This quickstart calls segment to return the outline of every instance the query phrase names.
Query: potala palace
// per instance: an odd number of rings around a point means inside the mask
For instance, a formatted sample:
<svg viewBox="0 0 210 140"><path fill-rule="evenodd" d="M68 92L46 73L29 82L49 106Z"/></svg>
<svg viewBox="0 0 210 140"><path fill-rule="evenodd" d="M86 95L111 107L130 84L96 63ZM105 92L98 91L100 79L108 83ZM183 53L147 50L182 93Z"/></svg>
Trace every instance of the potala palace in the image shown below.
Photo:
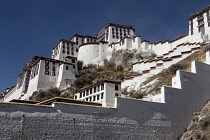
<svg viewBox="0 0 210 140"><path fill-rule="evenodd" d="M161 87L161 93L141 100L127 98L122 95L122 89L127 88L136 90L147 78L157 74L165 69L189 56L200 49L202 45L208 45L210 41L210 5L189 17L189 33L170 41L151 42L146 40L142 40L140 35L135 34L135 28L131 26L110 23L94 36L76 34L69 39L62 39L52 48L52 57L35 56L27 63L23 69L22 73L18 76L16 85L8 89L2 94L3 98L0 104L0 122L1 126L0 133L0 137L13 139L17 138L24 139L107 139L133 139L137 140L142 139L178 139L185 130L193 116L193 111L199 111L210 98L210 51L206 52L205 63L193 61L191 65L191 72L187 72L179 70L176 72L176 76L172 78L172 87ZM51 87L56 87L62 90L66 89L76 78L78 74L78 60L83 61L85 65L92 64L103 65L103 59L109 59L113 52L119 50L135 50L145 52L150 51L158 55L153 60L134 62L132 71L140 74L120 81L104 81L98 84L82 88L79 92L74 95L74 99L67 99L58 97L42 102L28 101L33 92ZM14 131L7 131L10 129Z"/></svg>

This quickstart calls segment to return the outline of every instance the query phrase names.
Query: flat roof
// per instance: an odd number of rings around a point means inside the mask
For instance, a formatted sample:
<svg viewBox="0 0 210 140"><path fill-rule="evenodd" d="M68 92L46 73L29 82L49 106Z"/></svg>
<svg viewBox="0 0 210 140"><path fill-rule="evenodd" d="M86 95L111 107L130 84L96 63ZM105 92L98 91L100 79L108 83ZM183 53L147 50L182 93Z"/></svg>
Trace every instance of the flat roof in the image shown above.
<svg viewBox="0 0 210 140"><path fill-rule="evenodd" d="M14 99L9 102L21 103L34 104L36 104L40 102L38 101L26 100Z"/></svg>
<svg viewBox="0 0 210 140"><path fill-rule="evenodd" d="M189 15L189 20L191 20L198 16L199 15L204 13L208 11L209 9L210 11L210 5L207 6L201 10L201 11L194 14L190 16Z"/></svg>
<svg viewBox="0 0 210 140"><path fill-rule="evenodd" d="M78 100L65 98L60 97L56 97L54 98L40 102L35 105L51 105L55 102L70 103L81 105L87 105L98 106L102 106L102 104L93 102L90 102Z"/></svg>
<svg viewBox="0 0 210 140"><path fill-rule="evenodd" d="M98 37L87 35L85 35L75 34L68 40L70 40L75 37L88 38L98 39L96 38Z"/></svg>
<svg viewBox="0 0 210 140"><path fill-rule="evenodd" d="M103 80L105 81L100 82L100 83L87 86L84 87L79 90L79 92L92 87L97 86L104 83L110 83L117 84L121 84L121 82L117 81Z"/></svg>

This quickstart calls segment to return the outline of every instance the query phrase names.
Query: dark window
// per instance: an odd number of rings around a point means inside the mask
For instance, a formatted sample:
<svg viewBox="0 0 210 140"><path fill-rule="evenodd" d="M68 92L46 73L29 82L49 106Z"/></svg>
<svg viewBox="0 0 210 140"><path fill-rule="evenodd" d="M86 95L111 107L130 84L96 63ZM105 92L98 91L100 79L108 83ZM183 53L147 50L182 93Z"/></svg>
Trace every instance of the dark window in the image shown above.
<svg viewBox="0 0 210 140"><path fill-rule="evenodd" d="M75 65L73 65L73 69L75 69Z"/></svg>
<svg viewBox="0 0 210 140"><path fill-rule="evenodd" d="M101 99L100 98L100 95L97 95L97 100Z"/></svg>
<svg viewBox="0 0 210 140"><path fill-rule="evenodd" d="M193 35L194 34L193 29L194 31L193 26L193 20L190 21L190 25L191 35Z"/></svg>
<svg viewBox="0 0 210 140"><path fill-rule="evenodd" d="M208 27L210 27L210 11L207 12L207 17Z"/></svg>
<svg viewBox="0 0 210 140"><path fill-rule="evenodd" d="M67 46L67 50L69 50L69 46Z"/></svg>
<svg viewBox="0 0 210 140"><path fill-rule="evenodd" d="M198 28L199 32L203 32L204 30L204 25L203 25Z"/></svg>
<svg viewBox="0 0 210 140"><path fill-rule="evenodd" d="M45 72L45 75L49 75L49 71L47 69Z"/></svg>
<svg viewBox="0 0 210 140"><path fill-rule="evenodd" d="M111 36L114 38L115 38L115 35Z"/></svg>
<svg viewBox="0 0 210 140"><path fill-rule="evenodd" d="M49 65L45 65L45 69L48 70L49 70Z"/></svg>
<svg viewBox="0 0 210 140"><path fill-rule="evenodd" d="M75 99L77 99L77 96L75 94Z"/></svg>
<svg viewBox="0 0 210 140"><path fill-rule="evenodd" d="M69 54L69 50L67 50L67 54Z"/></svg>
<svg viewBox="0 0 210 140"><path fill-rule="evenodd" d="M56 68L55 70L55 64L53 63L54 64L52 68L52 75L55 76L56 75L55 72Z"/></svg>
<svg viewBox="0 0 210 140"><path fill-rule="evenodd" d="M101 99L103 99L103 97L104 93L101 93Z"/></svg>
<svg viewBox="0 0 210 140"><path fill-rule="evenodd" d="M88 101L88 98L86 98L86 101Z"/></svg>
<svg viewBox="0 0 210 140"><path fill-rule="evenodd" d="M72 63L75 63L75 59L72 59Z"/></svg>
<svg viewBox="0 0 210 140"><path fill-rule="evenodd" d="M96 91L96 87L94 87L94 94Z"/></svg>
<svg viewBox="0 0 210 140"><path fill-rule="evenodd" d="M69 68L67 64L66 66L66 70L70 69Z"/></svg>
<svg viewBox="0 0 210 140"><path fill-rule="evenodd" d="M86 96L90 95L89 94L89 90L86 90Z"/></svg>
<svg viewBox="0 0 210 140"><path fill-rule="evenodd" d="M90 88L90 94L92 94L92 88Z"/></svg>
<svg viewBox="0 0 210 140"><path fill-rule="evenodd" d="M76 52L78 52L78 48L76 48Z"/></svg>
<svg viewBox="0 0 210 140"><path fill-rule="evenodd" d="M120 95L117 93L115 93L115 97L118 97Z"/></svg>
<svg viewBox="0 0 210 140"><path fill-rule="evenodd" d="M65 53L65 50L63 50L63 53Z"/></svg>
<svg viewBox="0 0 210 140"><path fill-rule="evenodd" d="M45 64L49 64L49 61L45 60Z"/></svg>
<svg viewBox="0 0 210 140"><path fill-rule="evenodd" d="M118 91L119 89L118 88L118 84L115 84L115 90Z"/></svg>
<svg viewBox="0 0 210 140"><path fill-rule="evenodd" d="M104 90L104 84L101 84L101 90Z"/></svg>
<svg viewBox="0 0 210 140"><path fill-rule="evenodd" d="M85 91L83 91L83 97L85 97Z"/></svg>
<svg viewBox="0 0 210 140"><path fill-rule="evenodd" d="M97 89L99 89L96 91L100 91L100 86L99 84Z"/></svg>
<svg viewBox="0 0 210 140"><path fill-rule="evenodd" d="M92 97L91 98L90 96L89 101L92 101Z"/></svg>
<svg viewBox="0 0 210 140"><path fill-rule="evenodd" d="M96 99L96 96L93 96L93 101L97 100Z"/></svg>
<svg viewBox="0 0 210 140"><path fill-rule="evenodd" d="M82 96L82 92L80 92L80 99Z"/></svg>

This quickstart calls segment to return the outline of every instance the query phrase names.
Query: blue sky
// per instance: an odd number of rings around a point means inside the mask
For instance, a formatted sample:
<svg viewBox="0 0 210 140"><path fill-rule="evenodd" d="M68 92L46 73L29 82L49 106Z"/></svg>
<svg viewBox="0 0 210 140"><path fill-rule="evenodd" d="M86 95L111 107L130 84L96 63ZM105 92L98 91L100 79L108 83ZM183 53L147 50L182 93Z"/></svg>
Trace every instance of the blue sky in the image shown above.
<svg viewBox="0 0 210 140"><path fill-rule="evenodd" d="M86 35L86 34L94 36L105 26L109 23L117 23L135 26L137 34L141 35L143 40L156 41L172 39L181 34L188 34L188 17L192 14L199 11L203 8L210 4L210 0L102 0L25 0L0 0L0 44L1 50L0 61L1 65L0 74L0 92L16 84L17 77L21 72L25 64L35 55L43 55L50 58L53 46L62 38L68 39L75 33Z"/></svg>

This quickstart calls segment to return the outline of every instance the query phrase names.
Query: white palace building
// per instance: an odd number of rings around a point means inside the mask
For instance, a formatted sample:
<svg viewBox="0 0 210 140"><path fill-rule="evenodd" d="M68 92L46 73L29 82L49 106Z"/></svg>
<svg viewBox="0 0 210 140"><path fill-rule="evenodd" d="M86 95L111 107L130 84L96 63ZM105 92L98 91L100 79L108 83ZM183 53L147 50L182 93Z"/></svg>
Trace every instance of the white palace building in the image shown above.
<svg viewBox="0 0 210 140"><path fill-rule="evenodd" d="M9 101L13 99L24 99L28 100L34 91L51 87L57 87L61 89L65 89L68 85L68 84L76 79L76 75L78 75L77 60L81 60L85 65L91 63L101 65L104 59L111 55L113 51L124 49L132 50L133 49L141 51L146 51L150 50L157 54L159 58L168 55L167 62L169 58L171 59L181 53L182 54L184 47L187 51L188 48L193 49L197 47L191 48L192 44L196 44L210 41L210 6L208 6L199 12L194 14L189 17L189 34L185 35L179 37L174 40L170 41L169 40L156 42L142 41L140 35L136 35L134 27L125 25L110 23L94 36L76 34L68 40L62 39L53 47L52 54L51 58L40 56L34 56L30 61L23 69L22 73L18 77L16 85L11 88L8 88L7 91L3 92L4 96L4 102ZM133 65L134 71L146 73L146 72L142 70L146 70L145 67L150 68L155 68L150 65L142 64L142 61ZM79 93L75 96L75 100L80 98L88 101L93 101L93 99L88 96L82 94ZM108 97L104 94L109 94L108 92L104 92L103 95L101 93L99 97L96 96L95 98L103 98ZM121 87L129 86L129 79L126 83L126 79ZM177 50L176 54L169 56L173 51ZM166 59L160 61L164 63ZM173 63L168 63L169 66ZM114 106L112 102L112 106Z"/></svg>

